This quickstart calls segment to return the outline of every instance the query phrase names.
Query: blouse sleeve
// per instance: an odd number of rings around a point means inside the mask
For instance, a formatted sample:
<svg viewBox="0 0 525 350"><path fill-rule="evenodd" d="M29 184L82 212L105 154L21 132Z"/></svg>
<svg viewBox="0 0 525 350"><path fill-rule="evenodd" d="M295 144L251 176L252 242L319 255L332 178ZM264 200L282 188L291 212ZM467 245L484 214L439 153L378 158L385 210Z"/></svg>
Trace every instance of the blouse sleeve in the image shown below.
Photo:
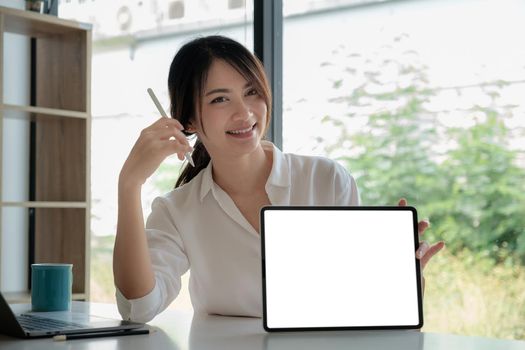
<svg viewBox="0 0 525 350"><path fill-rule="evenodd" d="M359 206L361 202L359 193L356 181L353 177L343 166L338 163L335 163L334 185L335 195L335 206Z"/></svg>
<svg viewBox="0 0 525 350"><path fill-rule="evenodd" d="M181 288L181 277L189 268L189 262L185 252L183 242L169 211L169 198L159 197L152 202L152 211L147 220L145 232L147 237L148 248L155 277L155 286L147 295L136 299L126 299L117 288L116 295L118 310L124 320L128 320L145 323L151 320L171 303L179 293Z"/></svg>

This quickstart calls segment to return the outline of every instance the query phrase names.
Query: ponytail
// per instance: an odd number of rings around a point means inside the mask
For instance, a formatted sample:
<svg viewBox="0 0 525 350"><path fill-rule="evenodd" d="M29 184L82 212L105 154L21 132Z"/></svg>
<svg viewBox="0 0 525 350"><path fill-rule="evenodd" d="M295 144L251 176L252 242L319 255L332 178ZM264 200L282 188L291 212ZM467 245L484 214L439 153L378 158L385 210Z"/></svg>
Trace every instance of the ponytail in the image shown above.
<svg viewBox="0 0 525 350"><path fill-rule="evenodd" d="M192 158L196 167L191 166L191 164L186 164L181 173L175 184L175 188L179 187L189 182L203 169L207 167L211 159L206 149L201 141L197 139L195 144L193 153L192 154Z"/></svg>

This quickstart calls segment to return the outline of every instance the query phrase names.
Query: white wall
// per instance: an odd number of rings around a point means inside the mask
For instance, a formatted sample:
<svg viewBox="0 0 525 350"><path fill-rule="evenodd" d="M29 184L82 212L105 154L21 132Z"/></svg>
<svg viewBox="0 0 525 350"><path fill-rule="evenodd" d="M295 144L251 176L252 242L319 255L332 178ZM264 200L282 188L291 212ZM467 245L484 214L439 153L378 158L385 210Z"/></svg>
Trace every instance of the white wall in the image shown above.
<svg viewBox="0 0 525 350"><path fill-rule="evenodd" d="M27 208L6 208L2 210L0 277L1 275L0 285L3 291L23 291L27 289L28 252L28 232ZM3 163L2 186L2 201L22 201L28 199L29 134L29 120L22 115L18 115L14 119L11 113L8 118L4 118L3 123L2 146L3 152L2 159ZM29 105L30 77L30 40L26 37L7 33L4 37L3 71L4 103ZM24 9L25 4L23 0L0 0L0 6Z"/></svg>

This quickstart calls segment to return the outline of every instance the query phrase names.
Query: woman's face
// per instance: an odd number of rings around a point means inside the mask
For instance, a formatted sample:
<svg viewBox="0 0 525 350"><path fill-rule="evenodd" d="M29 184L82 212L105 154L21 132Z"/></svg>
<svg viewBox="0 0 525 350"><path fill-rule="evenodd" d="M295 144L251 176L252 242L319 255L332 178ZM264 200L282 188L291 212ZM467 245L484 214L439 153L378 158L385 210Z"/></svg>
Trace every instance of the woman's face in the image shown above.
<svg viewBox="0 0 525 350"><path fill-rule="evenodd" d="M200 122L193 125L200 139L203 143L211 157L234 156L241 156L253 152L260 144L266 123L267 107L264 99L251 84L229 64L222 60L216 58L212 63L208 72L201 101L201 111Z"/></svg>

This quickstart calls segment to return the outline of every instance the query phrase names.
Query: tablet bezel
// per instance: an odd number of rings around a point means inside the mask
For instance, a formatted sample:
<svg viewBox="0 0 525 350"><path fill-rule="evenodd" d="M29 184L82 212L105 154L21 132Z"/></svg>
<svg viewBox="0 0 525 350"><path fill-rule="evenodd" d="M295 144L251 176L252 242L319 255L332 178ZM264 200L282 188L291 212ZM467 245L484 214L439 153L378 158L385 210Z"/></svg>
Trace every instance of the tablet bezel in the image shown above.
<svg viewBox="0 0 525 350"><path fill-rule="evenodd" d="M422 290L420 261L416 258L415 253L419 246L419 240L417 212L415 208L410 206L312 206L264 206L260 211L261 256L262 274L263 310L263 326L266 332L288 332L311 331L330 331L353 330L383 330L406 329L419 329L423 327L423 309ZM412 211L414 242L414 257L416 272L416 283L418 303L417 302L419 323L413 325L398 325L376 326L311 327L277 328L272 328L268 326L266 291L266 270L265 229L264 218L265 212L276 210L333 210L368 211L372 210L377 211Z"/></svg>

